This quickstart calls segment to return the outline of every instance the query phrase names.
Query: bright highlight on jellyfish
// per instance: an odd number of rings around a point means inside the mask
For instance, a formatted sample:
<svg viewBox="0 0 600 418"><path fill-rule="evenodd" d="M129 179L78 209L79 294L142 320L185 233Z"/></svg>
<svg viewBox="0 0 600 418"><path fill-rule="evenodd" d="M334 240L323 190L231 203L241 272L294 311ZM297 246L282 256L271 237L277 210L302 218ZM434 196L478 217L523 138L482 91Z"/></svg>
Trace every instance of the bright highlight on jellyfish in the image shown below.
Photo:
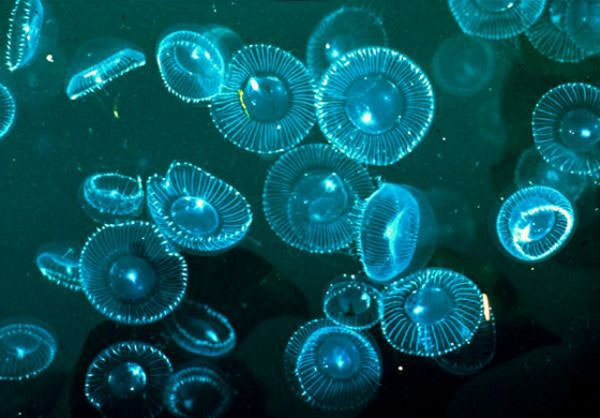
<svg viewBox="0 0 600 418"><path fill-rule="evenodd" d="M393 50L379 47L368 47L349 52L329 67L323 76L316 96L317 118L321 129L327 140L355 161L380 166L393 164L412 151L421 141L427 132L433 120L434 106L433 92L429 80L420 68L405 56Z"/></svg>
<svg viewBox="0 0 600 418"><path fill-rule="evenodd" d="M466 34L494 40L512 38L524 32L536 22L544 10L546 0L448 0L451 12L462 31Z"/></svg>
<svg viewBox="0 0 600 418"><path fill-rule="evenodd" d="M340 152L328 145L320 144L303 145L288 152L279 158L268 173L263 190L263 205L266 218L274 232L287 244L298 249L314 253L330 253L348 247L353 240L353 230L352 221L357 212L355 203L366 198L373 190L373 184L366 169L358 163L348 159Z"/></svg>
<svg viewBox="0 0 600 418"><path fill-rule="evenodd" d="M518 259L529 262L537 262L549 257L563 247L572 234L575 224L575 217L574 210L569 200L561 193L555 189L544 186L534 186L519 190L507 198L501 207L496 222L496 228L498 237L503 247L509 254Z"/></svg>
<svg viewBox="0 0 600 418"><path fill-rule="evenodd" d="M81 248L79 244L67 242L57 242L43 245L37 252L35 262L41 274L50 281L68 289L76 291L81 291L81 285L79 271L79 260Z"/></svg>
<svg viewBox="0 0 600 418"><path fill-rule="evenodd" d="M116 322L134 325L145 324L155 322L163 318L174 310L183 298L187 283L187 264L181 255L171 252L169 244L154 225L147 222L133 221L128 223L109 225L105 225L89 237L82 250L80 260L80 272L82 288L88 300L96 310L106 317Z"/></svg>
<svg viewBox="0 0 600 418"><path fill-rule="evenodd" d="M126 418L135 416L146 417L156 416L163 408L163 390L168 379L172 372L172 367L168 358L158 349L148 344L141 342L130 341L117 343L107 348L97 355L88 368L85 378L84 393L89 402L105 416Z"/></svg>
<svg viewBox="0 0 600 418"><path fill-rule="evenodd" d="M313 31L309 39L306 54L307 66L314 79L318 80L331 64L343 55L352 50L369 46L387 46L388 38L383 23L382 18L367 8L351 6L343 6L324 17Z"/></svg>
<svg viewBox="0 0 600 418"><path fill-rule="evenodd" d="M381 326L384 337L393 348L406 354L427 357L437 357L458 349L470 341L479 327L483 316L481 292L472 281L463 275L447 269L437 268L426 268L406 277L390 285L383 294L383 306Z"/></svg>
<svg viewBox="0 0 600 418"><path fill-rule="evenodd" d="M532 117L532 126L534 142L541 155L549 164L562 171L574 174L596 177L600 176L600 91L598 87L583 83L566 83L558 86L545 93L535 106Z"/></svg>
<svg viewBox="0 0 600 418"><path fill-rule="evenodd" d="M3 137L7 135L11 128L14 123L16 111L16 104L13 96L11 92L2 84L0 84L0 142Z"/></svg>
<svg viewBox="0 0 600 418"><path fill-rule="evenodd" d="M144 201L144 192L142 182L140 177L135 178L116 173L99 173L88 176L84 181L81 187L81 194L80 198L82 209L93 219L99 222L106 223L111 223L128 220L137 216L141 213Z"/></svg>
<svg viewBox="0 0 600 418"><path fill-rule="evenodd" d="M571 38L577 46L583 49L587 54L592 55L600 53L600 0L576 0L568 2L566 14L566 29Z"/></svg>
<svg viewBox="0 0 600 418"><path fill-rule="evenodd" d="M37 51L40 39L44 18L44 9L41 0L16 0L9 19L9 25L7 33L6 55L5 56L7 67L11 72L24 67L28 65L34 57Z"/></svg>
<svg viewBox="0 0 600 418"><path fill-rule="evenodd" d="M174 244L183 251L194 253L213 253L227 250L239 243L245 236L252 222L252 211L244 196L233 187L202 169L189 163L174 161L170 166L165 177L154 175L147 180L147 202L150 214L161 232Z"/></svg>
<svg viewBox="0 0 600 418"><path fill-rule="evenodd" d="M211 105L211 117L216 127L227 140L246 150L259 153L277 153L294 147L308 134L315 122L314 107L314 84L303 63L287 52L271 45L250 45L237 52L233 57L226 72L222 91L213 98Z"/></svg>

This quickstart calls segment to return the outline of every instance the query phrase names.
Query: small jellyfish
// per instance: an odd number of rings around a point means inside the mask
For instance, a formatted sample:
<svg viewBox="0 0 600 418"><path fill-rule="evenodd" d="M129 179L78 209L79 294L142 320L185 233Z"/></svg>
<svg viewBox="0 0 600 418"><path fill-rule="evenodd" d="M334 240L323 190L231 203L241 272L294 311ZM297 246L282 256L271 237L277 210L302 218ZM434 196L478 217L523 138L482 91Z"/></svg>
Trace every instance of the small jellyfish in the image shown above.
<svg viewBox="0 0 600 418"><path fill-rule="evenodd" d="M102 226L88 238L81 252L79 267L83 292L94 308L104 316L116 322L133 325L152 323L163 318L174 310L183 298L187 283L187 265L184 258L178 254L171 252L169 244L154 225L147 222L133 221L127 223Z"/></svg>
<svg viewBox="0 0 600 418"><path fill-rule="evenodd" d="M0 324L0 380L17 381L33 378L46 370L54 360L57 350L57 343L53 335L42 326L27 322L11 322Z"/></svg>
<svg viewBox="0 0 600 418"><path fill-rule="evenodd" d="M154 175L147 180L147 203L151 216L162 233L179 249L193 253L214 253L230 249L244 238L252 222L252 211L244 196L233 187L202 169L189 163L174 161L170 166L165 177Z"/></svg>
<svg viewBox="0 0 600 418"><path fill-rule="evenodd" d="M216 127L227 140L246 150L258 153L269 154L287 150L297 145L308 134L315 122L314 105L314 84L303 63L289 53L271 45L251 45L243 48L234 55L226 72L222 91L213 98L211 105L211 117Z"/></svg>
<svg viewBox="0 0 600 418"><path fill-rule="evenodd" d="M566 14L566 29L571 38L577 46L581 48L589 55L594 55L600 53L600 0L574 0L568 2Z"/></svg>
<svg viewBox="0 0 600 418"><path fill-rule="evenodd" d="M97 355L89 366L85 376L84 393L89 402L105 416L127 418L136 416L151 417L158 415L163 408L163 390L168 379L172 372L171 362L160 350L146 343L133 341L116 343L107 348Z"/></svg>
<svg viewBox="0 0 600 418"><path fill-rule="evenodd" d="M31 62L37 52L44 20L44 8L41 0L16 0L9 19L9 27L7 33L6 56L6 65L11 72L26 66Z"/></svg>
<svg viewBox="0 0 600 418"><path fill-rule="evenodd" d="M566 83L558 86L545 93L535 106L532 117L532 131L535 145L542 156L549 164L562 171L574 174L596 177L600 176L600 88L584 83Z"/></svg>
<svg viewBox="0 0 600 418"><path fill-rule="evenodd" d="M537 21L544 9L547 0L449 0L449 7L458 25L465 34L493 40L506 39L515 37L522 33Z"/></svg>
<svg viewBox="0 0 600 418"><path fill-rule="evenodd" d="M406 277L390 285L383 294L381 326L384 337L393 348L406 354L427 357L437 357L458 349L470 341L479 327L483 316L481 292L473 282L463 275L447 269L437 268L426 268Z"/></svg>
<svg viewBox="0 0 600 418"><path fill-rule="evenodd" d="M35 262L41 274L50 281L68 289L76 291L81 291L81 286L79 271L79 259L81 250L81 246L77 243L63 242L56 242L42 246L37 252Z"/></svg>
<svg viewBox="0 0 600 418"><path fill-rule="evenodd" d="M418 66L405 56L393 50L380 47L368 47L349 52L329 67L321 79L316 98L317 118L321 129L327 140L355 161L380 166L393 164L409 153L422 141L432 122L434 111L434 99L431 85L426 75Z"/></svg>
<svg viewBox="0 0 600 418"><path fill-rule="evenodd" d="M314 253L330 253L348 247L353 240L353 229L352 220L356 214L356 203L368 197L373 190L373 185L368 172L363 166L347 158L340 152L326 144L311 144L302 146L288 152L279 158L267 174L263 192L263 205L266 218L272 229L283 241L295 248Z"/></svg>
<svg viewBox="0 0 600 418"><path fill-rule="evenodd" d="M555 189L544 186L533 186L520 189L505 200L499 211L496 222L496 229L499 240L503 248L511 255L520 260L528 262L537 262L549 257L563 247L572 234L575 223L575 217L574 210L569 200L561 193Z"/></svg>
<svg viewBox="0 0 600 418"><path fill-rule="evenodd" d="M7 135L11 128L13 124L15 119L16 109L16 104L13 96L11 92L2 84L0 84L0 140Z"/></svg>
<svg viewBox="0 0 600 418"><path fill-rule="evenodd" d="M111 223L128 220L137 216L141 213L144 201L144 192L142 182L140 177L135 178L116 173L99 173L88 176L84 181L81 187L80 197L81 205L84 210L90 217L98 222L105 223Z"/></svg>

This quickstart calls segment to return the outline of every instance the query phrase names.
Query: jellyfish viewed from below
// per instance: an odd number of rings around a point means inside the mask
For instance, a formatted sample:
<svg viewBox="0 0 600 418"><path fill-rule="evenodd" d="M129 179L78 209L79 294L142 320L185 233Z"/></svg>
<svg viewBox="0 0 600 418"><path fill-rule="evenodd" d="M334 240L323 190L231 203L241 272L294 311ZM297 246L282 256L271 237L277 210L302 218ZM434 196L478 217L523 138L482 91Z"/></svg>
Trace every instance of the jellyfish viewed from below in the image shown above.
<svg viewBox="0 0 600 418"><path fill-rule="evenodd" d="M43 276L50 281L68 289L76 291L81 291L81 285L79 271L79 260L81 247L78 243L62 242L55 242L44 245L37 251L35 261L36 265Z"/></svg>
<svg viewBox="0 0 600 418"><path fill-rule="evenodd" d="M9 25L7 33L6 54L6 65L11 72L24 67L29 64L36 54L38 47L44 21L44 8L41 0L16 0L9 19Z"/></svg>
<svg viewBox="0 0 600 418"><path fill-rule="evenodd" d="M15 100L12 94L8 88L2 84L0 84L0 142L7 135L14 123L16 111L16 105Z"/></svg>
<svg viewBox="0 0 600 418"><path fill-rule="evenodd" d="M93 219L99 222L103 223L107 222L112 223L120 221L125 221L139 215L143 209L144 197L144 192L142 182L140 177L135 178L116 173L99 173L88 176L84 181L81 187L80 196L81 205L85 212Z"/></svg>
<svg viewBox="0 0 600 418"><path fill-rule="evenodd" d="M566 29L569 35L576 45L581 48L589 55L600 53L600 0L573 0L568 3L566 14Z"/></svg>
<svg viewBox="0 0 600 418"><path fill-rule="evenodd" d="M354 329L367 329L378 323L380 316L380 292L371 285L353 275L347 275L345 274L330 284L326 291L323 302L323 310L326 317L336 324L342 326Z"/></svg>

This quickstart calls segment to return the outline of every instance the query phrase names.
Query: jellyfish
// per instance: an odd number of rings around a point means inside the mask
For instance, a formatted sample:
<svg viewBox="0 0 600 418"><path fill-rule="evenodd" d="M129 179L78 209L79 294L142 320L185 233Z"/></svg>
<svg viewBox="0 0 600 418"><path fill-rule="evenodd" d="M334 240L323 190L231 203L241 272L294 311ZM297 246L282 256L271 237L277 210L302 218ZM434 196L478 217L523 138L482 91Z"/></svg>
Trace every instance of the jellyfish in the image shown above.
<svg viewBox="0 0 600 418"><path fill-rule="evenodd" d="M77 243L65 242L54 242L42 246L37 252L35 262L41 274L50 281L70 290L77 291L81 291L81 285L79 273L79 259L81 250L81 246Z"/></svg>
<svg viewBox="0 0 600 418"><path fill-rule="evenodd" d="M0 324L0 381L19 381L34 378L43 372L53 363L57 350L57 343L53 335L43 326L30 322L19 322L11 321Z"/></svg>
<svg viewBox="0 0 600 418"><path fill-rule="evenodd" d="M362 163L380 166L394 164L414 149L424 137L432 123L434 110L434 99L431 85L426 75L418 66L405 56L393 50L381 47L366 47L349 52L329 67L321 79L316 98L317 118L322 132L327 140L351 158Z"/></svg>
<svg viewBox="0 0 600 418"><path fill-rule="evenodd" d="M41 0L16 0L9 19L9 27L7 33L6 56L6 65L11 72L26 66L31 62L37 52L44 20L44 8Z"/></svg>
<svg viewBox="0 0 600 418"><path fill-rule="evenodd" d="M528 262L538 262L551 256L564 246L572 234L575 223L575 215L573 207L568 199L556 189L544 186L534 186L520 189L507 198L501 207L496 220L496 229L499 240L503 248L512 256L520 260Z"/></svg>
<svg viewBox="0 0 600 418"><path fill-rule="evenodd" d="M558 86L545 93L535 106L532 117L532 131L535 145L546 162L562 171L574 174L596 177L600 176L600 91L598 87L583 83L566 83Z"/></svg>
<svg viewBox="0 0 600 418"><path fill-rule="evenodd" d="M144 201L144 192L142 182L140 177L134 178L117 173L98 173L89 176L85 179L81 187L80 197L81 205L85 212L93 219L102 223L111 223L128 220L137 216L141 213Z"/></svg>
<svg viewBox="0 0 600 418"><path fill-rule="evenodd" d="M233 56L225 75L225 79L221 92L213 97L211 104L211 117L216 127L226 139L239 147L252 152L267 154L277 153L294 147L308 134L315 122L314 105L314 84L303 63L289 53L271 45L251 45L243 48Z"/></svg>
<svg viewBox="0 0 600 418"><path fill-rule="evenodd" d="M133 325L145 324L155 322L163 318L174 310L183 298L187 283L187 265L184 258L178 254L171 252L169 244L155 226L147 222L131 221L126 223L107 225L100 228L89 237L82 250L79 264L82 288L85 295L94 308L108 319L121 323Z"/></svg>
<svg viewBox="0 0 600 418"><path fill-rule="evenodd" d="M566 13L566 28L567 32L576 45L584 50L587 54L592 55L600 53L600 0L576 0L568 2Z"/></svg>
<svg viewBox="0 0 600 418"><path fill-rule="evenodd" d="M306 52L307 66L314 79L318 80L330 65L343 55L352 50L369 46L387 46L388 37L381 17L366 7L343 6L324 17L313 31L309 39Z"/></svg>
<svg viewBox="0 0 600 418"><path fill-rule="evenodd" d="M352 221L356 214L356 204L369 196L374 187L368 172L363 166L347 158L340 152L326 144L311 144L301 146L282 155L268 172L263 191L263 205L266 218L272 229L284 242L295 248L313 253L330 253L348 247L353 240L353 228Z"/></svg>
<svg viewBox="0 0 600 418"><path fill-rule="evenodd" d="M91 41L84 45L78 52L72 62L66 89L67 95L72 101L104 88L109 83L115 79L129 72L146 64L145 54L137 47L121 40L109 38L100 38Z"/></svg>
<svg viewBox="0 0 600 418"><path fill-rule="evenodd" d="M444 268L428 268L416 272L390 285L383 294L381 326L384 337L392 347L403 353L423 357L437 357L458 349L471 341L479 326L483 316L481 291L471 280L459 273Z"/></svg>
<svg viewBox="0 0 600 418"><path fill-rule="evenodd" d="M7 135L11 128L14 123L16 110L16 104L13 96L9 89L2 84L0 84L0 140Z"/></svg>
<svg viewBox="0 0 600 418"><path fill-rule="evenodd" d="M465 34L495 40L513 38L524 32L536 22L544 9L547 0L449 0L449 6L452 14L458 25Z"/></svg>
<svg viewBox="0 0 600 418"><path fill-rule="evenodd" d="M172 372L171 362L160 350L144 342L130 341L116 343L107 348L95 357L88 368L85 376L84 391L86 397L91 404L105 416L126 418L135 416L152 417L158 415L163 408L163 390L168 379Z"/></svg>
<svg viewBox="0 0 600 418"><path fill-rule="evenodd" d="M170 166L165 177L154 175L147 180L147 204L151 216L162 233L179 249L193 253L213 253L225 251L233 247L244 238L252 222L252 211L244 196L233 187L202 169L189 163L174 161Z"/></svg>

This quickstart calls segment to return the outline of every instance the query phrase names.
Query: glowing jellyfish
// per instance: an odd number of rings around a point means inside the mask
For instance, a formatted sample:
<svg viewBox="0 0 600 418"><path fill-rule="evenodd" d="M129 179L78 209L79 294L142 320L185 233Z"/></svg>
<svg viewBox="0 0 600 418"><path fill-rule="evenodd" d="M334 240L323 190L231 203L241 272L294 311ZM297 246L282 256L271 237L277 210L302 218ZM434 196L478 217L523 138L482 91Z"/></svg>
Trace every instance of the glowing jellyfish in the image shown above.
<svg viewBox="0 0 600 418"><path fill-rule="evenodd" d="M213 253L227 250L239 243L245 236L252 222L252 211L244 196L233 187L202 169L189 163L174 161L170 166L165 177L155 175L149 178L147 184L147 202L150 214L162 233L181 250L194 253Z"/></svg>
<svg viewBox="0 0 600 418"><path fill-rule="evenodd" d="M146 64L146 59L144 54L139 48L121 40L106 38L101 38L90 41L81 48L73 60L66 88L66 94L70 99L74 100L104 88L109 83L115 79L129 72Z"/></svg>
<svg viewBox="0 0 600 418"><path fill-rule="evenodd" d="M2 84L0 84L0 140L7 135L11 128L14 123L16 110L16 104L13 96L11 92Z"/></svg>
<svg viewBox="0 0 600 418"><path fill-rule="evenodd" d="M171 251L168 243L155 226L147 222L133 221L128 223L109 225L105 225L89 237L82 250L80 260L80 272L82 288L86 297L96 310L106 317L116 322L134 325L151 323L161 319L173 311L183 298L187 283L187 265L183 257Z"/></svg>
<svg viewBox="0 0 600 418"><path fill-rule="evenodd" d="M309 38L306 55L307 59L307 66L314 79L318 80L330 65L343 55L352 50L369 46L387 46L388 38L383 23L382 18L372 11L364 7L344 6L325 16L314 30Z"/></svg>
<svg viewBox="0 0 600 418"><path fill-rule="evenodd" d="M93 219L102 223L111 223L119 221L124 221L138 216L142 211L144 200L144 192L142 182L140 177L135 178L116 173L99 173L88 176L84 181L81 187L80 197L81 205L85 212Z"/></svg>
<svg viewBox="0 0 600 418"><path fill-rule="evenodd" d="M35 262L41 274L50 281L68 289L76 291L81 291L81 285L79 271L79 260L81 248L79 244L67 242L57 242L43 245L37 252Z"/></svg>
<svg viewBox="0 0 600 418"><path fill-rule="evenodd" d="M447 269L437 268L426 268L406 277L390 285L383 294L383 306L381 326L384 337L393 348L406 354L427 357L436 357L458 349L471 340L478 329L483 316L482 307L482 294L474 283L463 275Z"/></svg>
<svg viewBox="0 0 600 418"><path fill-rule="evenodd" d="M326 317L336 324L342 326L354 329L367 329L378 323L380 316L380 294L377 289L353 275L344 275L329 285L326 291L323 302L323 310Z"/></svg>
<svg viewBox="0 0 600 418"><path fill-rule="evenodd" d="M28 65L34 57L37 51L40 39L44 18L44 8L40 0L16 0L9 19L9 26L7 34L6 55L6 64L10 72Z"/></svg>
<svg viewBox="0 0 600 418"><path fill-rule="evenodd" d="M172 372L172 367L168 358L158 349L146 343L132 341L117 343L107 348L95 357L85 375L84 393L89 402L105 416L126 418L135 416L152 417L157 415L163 408L163 390L168 379Z"/></svg>
<svg viewBox="0 0 600 418"><path fill-rule="evenodd" d="M434 110L433 92L429 80L423 71L407 57L391 49L376 47L368 47L349 52L329 67L323 76L316 97L317 117L322 132L331 143L351 158L359 162L374 165L389 165L395 163L414 149L421 141L432 123Z"/></svg>
<svg viewBox="0 0 600 418"><path fill-rule="evenodd" d="M328 145L320 144L311 144L302 146L288 152L278 159L268 173L263 190L263 205L266 218L274 232L285 242L295 248L314 253L330 253L348 247L353 240L353 231L352 220L357 211L355 203L366 198L373 190L373 184L366 169L358 163L348 159L340 152Z"/></svg>
<svg viewBox="0 0 600 418"><path fill-rule="evenodd" d="M544 186L533 186L526 188L520 189L505 200L499 211L496 222L497 235L502 246L509 254L518 259L529 262L536 262L548 258L563 247L572 234L575 223L575 217L574 210L569 200L561 193L555 189Z"/></svg>
<svg viewBox="0 0 600 418"><path fill-rule="evenodd" d="M566 28L572 40L589 55L600 53L600 0L573 0L568 3L566 15Z"/></svg>
<svg viewBox="0 0 600 418"><path fill-rule="evenodd" d="M598 87L583 83L566 83L552 89L542 96L536 105L532 117L532 126L534 142L538 150L547 162L558 169L569 173L596 177L600 176L600 91Z"/></svg>
<svg viewBox="0 0 600 418"><path fill-rule="evenodd" d="M308 134L315 122L314 107L314 84L303 63L287 52L273 46L265 45L250 45L237 52L233 57L226 72L222 91L213 98L211 105L211 117L216 127L227 140L246 150L259 153L277 153L294 147Z"/></svg>

